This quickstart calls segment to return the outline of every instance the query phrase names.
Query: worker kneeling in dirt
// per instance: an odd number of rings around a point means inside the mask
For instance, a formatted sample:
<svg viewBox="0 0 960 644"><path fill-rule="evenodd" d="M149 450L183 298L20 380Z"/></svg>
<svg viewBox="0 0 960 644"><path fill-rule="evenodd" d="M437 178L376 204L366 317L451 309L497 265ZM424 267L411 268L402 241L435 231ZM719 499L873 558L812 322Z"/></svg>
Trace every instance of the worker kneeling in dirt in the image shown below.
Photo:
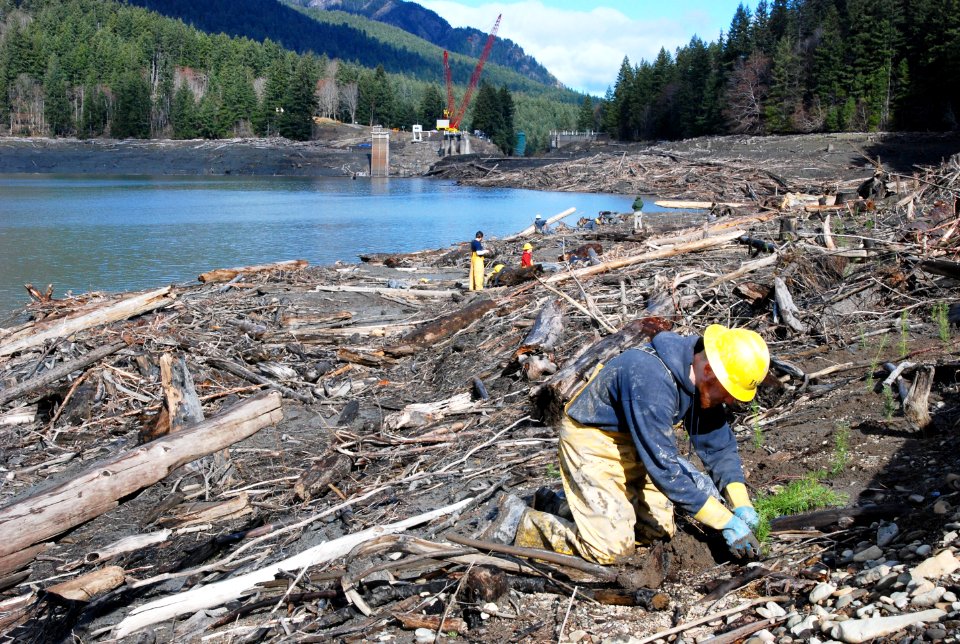
<svg viewBox="0 0 960 644"><path fill-rule="evenodd" d="M527 508L520 498L512 495L501 500L501 516L487 534L492 539L513 540L516 545L545 548L604 564L614 563L633 554L638 540L642 543L675 535L673 505L721 533L734 556L753 558L759 554L759 544L753 533L760 521L749 499L735 437L725 419L724 404L752 400L769 367L769 351L762 337L751 330L710 325L701 337L662 332L650 344L628 350L595 370L592 378L566 406L559 437L559 462L567 504L575 523L542 511ZM710 477L706 476L680 455L673 425L682 422ZM720 499L719 487L732 512Z"/></svg>

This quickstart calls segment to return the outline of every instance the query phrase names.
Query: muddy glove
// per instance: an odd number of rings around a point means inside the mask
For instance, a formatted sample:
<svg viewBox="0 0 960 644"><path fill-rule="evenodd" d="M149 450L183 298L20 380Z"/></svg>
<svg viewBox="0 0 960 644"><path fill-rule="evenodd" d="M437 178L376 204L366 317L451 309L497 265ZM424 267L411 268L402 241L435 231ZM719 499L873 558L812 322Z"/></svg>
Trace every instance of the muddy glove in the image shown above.
<svg viewBox="0 0 960 644"><path fill-rule="evenodd" d="M733 515L721 531L731 553L738 558L747 558L754 559L758 557L760 552L760 547L759 543L745 522L736 516Z"/></svg>
<svg viewBox="0 0 960 644"><path fill-rule="evenodd" d="M751 506L741 506L734 509L733 512L735 516L747 524L751 531L755 531L759 527L760 519L755 509Z"/></svg>

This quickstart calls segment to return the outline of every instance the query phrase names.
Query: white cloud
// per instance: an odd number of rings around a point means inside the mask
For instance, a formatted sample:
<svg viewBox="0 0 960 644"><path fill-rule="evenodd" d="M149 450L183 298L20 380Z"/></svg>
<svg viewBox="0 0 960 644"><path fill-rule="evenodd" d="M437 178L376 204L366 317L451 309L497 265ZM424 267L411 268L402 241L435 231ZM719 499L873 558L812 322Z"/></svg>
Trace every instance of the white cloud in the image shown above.
<svg viewBox="0 0 960 644"><path fill-rule="evenodd" d="M710 27L709 18L704 12L690 11L682 19L657 17L634 19L615 9L600 6L589 10L566 10L548 7L538 0L525 0L509 3L494 2L476 7L470 7L446 0L427 0L418 2L442 16L455 27L470 26L486 31L491 28L497 15L502 13L503 17L498 35L512 40L535 58L568 87L601 96L614 83L624 56L628 56L633 65L643 59L653 61L662 46L672 53L677 47L687 44L692 36L700 30ZM699 34L705 41L714 40L717 34Z"/></svg>

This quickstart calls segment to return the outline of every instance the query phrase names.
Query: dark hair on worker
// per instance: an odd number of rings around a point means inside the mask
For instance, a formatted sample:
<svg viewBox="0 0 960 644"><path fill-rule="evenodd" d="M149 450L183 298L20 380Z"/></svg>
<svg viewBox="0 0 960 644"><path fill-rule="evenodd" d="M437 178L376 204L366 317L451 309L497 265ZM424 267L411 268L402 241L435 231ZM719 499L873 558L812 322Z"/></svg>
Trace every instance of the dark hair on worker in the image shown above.
<svg viewBox="0 0 960 644"><path fill-rule="evenodd" d="M482 231L477 231L476 235L474 236L477 238L483 238L484 235Z"/></svg>
<svg viewBox="0 0 960 644"><path fill-rule="evenodd" d="M703 337L699 337L697 341L694 348L694 354L701 353L705 351L705 346Z"/></svg>

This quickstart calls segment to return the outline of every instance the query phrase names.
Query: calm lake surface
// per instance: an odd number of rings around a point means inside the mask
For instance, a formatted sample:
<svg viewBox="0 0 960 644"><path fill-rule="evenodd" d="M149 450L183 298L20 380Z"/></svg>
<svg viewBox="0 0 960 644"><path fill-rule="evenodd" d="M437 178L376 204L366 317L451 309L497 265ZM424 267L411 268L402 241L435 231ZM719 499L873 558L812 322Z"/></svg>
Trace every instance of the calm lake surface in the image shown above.
<svg viewBox="0 0 960 644"><path fill-rule="evenodd" d="M0 313L29 302L22 284L31 283L41 289L52 282L56 298L69 291L129 291L195 280L198 274L207 270L303 258L318 266L341 260L356 263L358 253L402 252L441 247L471 239L479 228L488 236L504 236L528 226L537 212L547 218L573 206L579 211L566 222L572 225L578 216L595 215L599 210L629 211L633 198L613 195L459 187L452 182L423 179L375 179L239 177L108 177L43 175L0 175Z"/></svg>

